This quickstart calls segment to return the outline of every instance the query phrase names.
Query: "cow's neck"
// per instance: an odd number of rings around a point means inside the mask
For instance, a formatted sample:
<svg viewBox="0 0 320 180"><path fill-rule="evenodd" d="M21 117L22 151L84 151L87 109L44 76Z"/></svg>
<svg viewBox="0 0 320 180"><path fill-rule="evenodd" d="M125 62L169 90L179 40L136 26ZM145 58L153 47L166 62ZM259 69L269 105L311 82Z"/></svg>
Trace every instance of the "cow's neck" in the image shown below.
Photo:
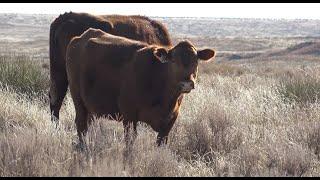
<svg viewBox="0 0 320 180"><path fill-rule="evenodd" d="M178 88L177 84L174 80L173 78L168 78L168 81L165 94L167 94L163 97L165 97L164 102L164 108L163 108L165 112L163 112L167 115L169 115L174 112L176 106L178 102L179 97L183 96L182 95L181 91ZM174 77L169 75L174 73L173 72L171 68L169 66L168 71L169 77Z"/></svg>
<svg viewBox="0 0 320 180"><path fill-rule="evenodd" d="M171 91L171 96L167 96L169 97L167 101L167 107L165 108L167 112L166 114L171 115L169 114L173 113L178 102L179 97L183 96L181 95L183 94L179 91L178 90L177 88L173 88Z"/></svg>

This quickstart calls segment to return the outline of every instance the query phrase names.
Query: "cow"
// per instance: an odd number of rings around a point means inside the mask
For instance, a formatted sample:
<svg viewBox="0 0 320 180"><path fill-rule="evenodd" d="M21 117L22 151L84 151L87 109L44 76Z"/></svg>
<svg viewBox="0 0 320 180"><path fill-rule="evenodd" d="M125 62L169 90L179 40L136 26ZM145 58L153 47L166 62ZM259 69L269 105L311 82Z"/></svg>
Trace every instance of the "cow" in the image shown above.
<svg viewBox="0 0 320 180"><path fill-rule="evenodd" d="M99 117L107 115L115 116L121 114L123 123L125 140L128 147L135 139L128 135L132 133L136 138L137 132L137 124L139 121L150 125L154 131L158 132L156 143L159 146L167 144L168 135L179 114L179 111L184 95L191 92L195 87L195 81L197 77L198 66L198 62L203 61L208 61L216 55L214 49L207 49L197 50L192 43L187 40L181 41L176 45L168 47L156 45L150 45L144 42L134 40L123 37L112 35L97 29L90 28L80 36L73 38L67 48L67 57L66 66L67 74L70 90L76 113L75 121L80 144L83 144L83 139L94 116Z"/></svg>
<svg viewBox="0 0 320 180"><path fill-rule="evenodd" d="M79 13L69 12L59 16L51 23L50 30L50 45L49 49L50 59L50 85L49 94L50 104L51 120L58 123L60 109L64 98L66 94L68 86L67 76L65 66L66 61L65 59L66 49L68 44L73 37L79 36L90 27L103 30L104 31L119 36L121 36L136 40L143 41L149 44L154 44L166 46L170 46L172 45L169 34L165 26L159 22L144 16L134 16L112 15L103 15L97 16L86 13Z"/></svg>

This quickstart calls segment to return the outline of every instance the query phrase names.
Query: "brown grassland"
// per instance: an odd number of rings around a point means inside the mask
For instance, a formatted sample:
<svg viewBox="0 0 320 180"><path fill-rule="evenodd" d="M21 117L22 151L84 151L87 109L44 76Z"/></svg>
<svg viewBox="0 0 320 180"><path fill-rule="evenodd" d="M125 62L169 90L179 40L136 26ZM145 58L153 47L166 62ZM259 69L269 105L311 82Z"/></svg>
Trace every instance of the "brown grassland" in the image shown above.
<svg viewBox="0 0 320 180"><path fill-rule="evenodd" d="M0 55L0 176L189 176L320 176L320 68L319 55L290 55L270 57L258 56L252 59L224 60L221 55L213 62L201 64L197 86L183 101L181 112L170 134L167 146L158 148L155 143L156 133L143 123L138 125L138 135L133 148L134 157L132 165L124 165L122 157L125 144L123 138L123 128L121 123L102 118L96 120L90 128L87 138L88 151L78 152L75 148L77 137L74 120L75 113L71 97L67 95L61 111L61 122L57 128L51 123L48 100L49 74L47 57L39 58L30 53L18 53L4 54ZM219 39L221 43L229 41L217 50L222 50L234 41ZM11 47L2 43L1 47ZM214 41L206 46L214 45Z"/></svg>

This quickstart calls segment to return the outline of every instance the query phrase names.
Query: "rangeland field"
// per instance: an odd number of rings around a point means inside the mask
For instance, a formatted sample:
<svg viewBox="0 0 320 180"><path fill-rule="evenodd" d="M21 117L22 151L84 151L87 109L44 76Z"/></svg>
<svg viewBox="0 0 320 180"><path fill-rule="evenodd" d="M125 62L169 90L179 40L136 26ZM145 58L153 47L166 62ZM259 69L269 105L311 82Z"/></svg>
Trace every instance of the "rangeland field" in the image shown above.
<svg viewBox="0 0 320 180"><path fill-rule="evenodd" d="M77 137L74 120L75 112L69 93L62 108L61 119L58 129L51 123L48 100L49 78L48 40L50 23L57 15L0 14L0 176L320 176L320 21L314 20L223 19L197 18L169 18L153 17L166 24L175 42L181 39L189 39L199 47L211 47L217 50L217 56L214 61L202 64L199 68L200 73L196 89L185 96L179 117L170 134L168 146L158 148L155 143L156 133L143 123L138 125L138 136L133 149L134 156L132 165L124 166L122 159L124 145L122 123L104 119L97 119L90 128L87 139L88 151L79 153L75 147Z"/></svg>

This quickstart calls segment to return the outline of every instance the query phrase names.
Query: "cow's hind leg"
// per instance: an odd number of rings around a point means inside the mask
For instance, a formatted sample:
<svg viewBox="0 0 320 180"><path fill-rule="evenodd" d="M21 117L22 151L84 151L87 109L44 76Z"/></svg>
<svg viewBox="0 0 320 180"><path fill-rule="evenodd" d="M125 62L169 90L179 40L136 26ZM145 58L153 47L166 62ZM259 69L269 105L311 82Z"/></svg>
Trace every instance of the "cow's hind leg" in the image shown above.
<svg viewBox="0 0 320 180"><path fill-rule="evenodd" d="M137 124L136 122L132 123L134 122L129 122L124 120L123 124L124 126L124 137L126 145L126 149L130 152L132 149L133 144L137 136L137 129L136 131ZM132 130L133 128L133 132Z"/></svg>
<svg viewBox="0 0 320 180"><path fill-rule="evenodd" d="M82 103L76 103L75 107L76 109L76 116L75 120L77 131L77 132L79 139L79 143L77 147L77 149L81 150L82 151L86 149L86 145L84 139L88 130L88 127L90 123L91 119L87 110Z"/></svg>
<svg viewBox="0 0 320 180"><path fill-rule="evenodd" d="M67 76L66 72L54 72L54 74L51 70L51 77L49 94L50 104L51 120L54 122L58 123L59 119L59 112L63 102L63 100L66 94L68 86L68 83Z"/></svg>

